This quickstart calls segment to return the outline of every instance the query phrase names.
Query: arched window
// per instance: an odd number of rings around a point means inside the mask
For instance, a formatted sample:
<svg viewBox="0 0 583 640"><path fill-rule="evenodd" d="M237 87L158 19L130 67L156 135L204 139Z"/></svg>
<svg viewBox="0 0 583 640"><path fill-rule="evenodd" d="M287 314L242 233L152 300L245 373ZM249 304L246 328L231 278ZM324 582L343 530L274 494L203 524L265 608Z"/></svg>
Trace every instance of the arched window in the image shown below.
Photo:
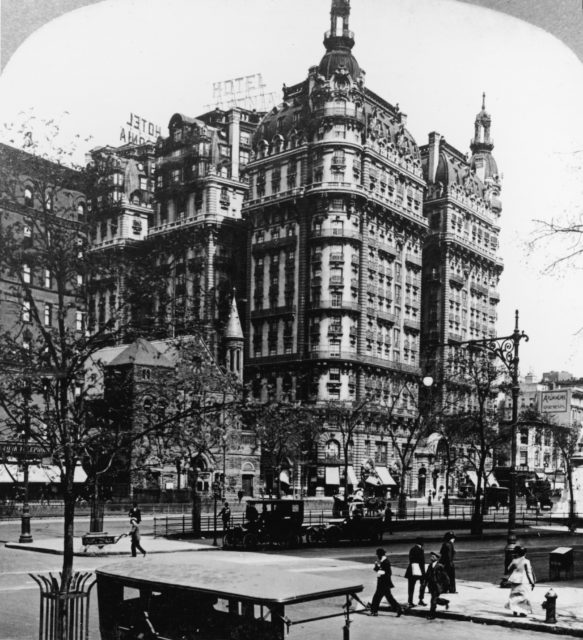
<svg viewBox="0 0 583 640"><path fill-rule="evenodd" d="M77 216L80 221L84 220L85 218L86 211L86 207L85 203L81 201L77 205Z"/></svg>
<svg viewBox="0 0 583 640"><path fill-rule="evenodd" d="M331 439L326 443L325 450L325 455L327 462L332 460L336 461L340 456L340 444L336 439Z"/></svg>
<svg viewBox="0 0 583 640"><path fill-rule="evenodd" d="M150 414L154 405L152 397L148 396L144 398L142 406L145 413Z"/></svg>
<svg viewBox="0 0 583 640"><path fill-rule="evenodd" d="M28 207L32 207L34 203L33 202L33 193L31 188L27 186L24 190L24 205Z"/></svg>

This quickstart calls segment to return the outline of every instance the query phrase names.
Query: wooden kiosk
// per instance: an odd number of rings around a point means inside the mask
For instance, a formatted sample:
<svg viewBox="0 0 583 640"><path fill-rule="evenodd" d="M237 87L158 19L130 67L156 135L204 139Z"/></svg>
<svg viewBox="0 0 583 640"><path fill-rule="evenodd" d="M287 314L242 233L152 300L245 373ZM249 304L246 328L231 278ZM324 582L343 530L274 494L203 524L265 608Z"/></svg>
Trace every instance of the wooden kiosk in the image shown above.
<svg viewBox="0 0 583 640"><path fill-rule="evenodd" d="M228 640L232 639L281 640L292 625L344 615L343 638L348 639L352 599L363 590L363 585L343 579L293 571L294 564L261 562L271 557L258 554L207 551L169 556L155 560L137 558L96 570L101 640L128 640L136 638L167 640ZM344 606L336 606L334 612L297 620L287 618L285 606L336 597L345 597Z"/></svg>

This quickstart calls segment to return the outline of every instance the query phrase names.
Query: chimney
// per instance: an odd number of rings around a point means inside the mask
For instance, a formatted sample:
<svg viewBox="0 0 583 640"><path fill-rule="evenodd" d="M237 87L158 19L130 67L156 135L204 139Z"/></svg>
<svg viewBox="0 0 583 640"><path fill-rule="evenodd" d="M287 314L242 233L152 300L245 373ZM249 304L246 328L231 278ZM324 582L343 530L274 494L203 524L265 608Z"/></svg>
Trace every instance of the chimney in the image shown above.
<svg viewBox="0 0 583 640"><path fill-rule="evenodd" d="M436 174L439 161L439 156L441 135L436 132L432 132L429 134L428 155L428 183L432 184L435 183Z"/></svg>

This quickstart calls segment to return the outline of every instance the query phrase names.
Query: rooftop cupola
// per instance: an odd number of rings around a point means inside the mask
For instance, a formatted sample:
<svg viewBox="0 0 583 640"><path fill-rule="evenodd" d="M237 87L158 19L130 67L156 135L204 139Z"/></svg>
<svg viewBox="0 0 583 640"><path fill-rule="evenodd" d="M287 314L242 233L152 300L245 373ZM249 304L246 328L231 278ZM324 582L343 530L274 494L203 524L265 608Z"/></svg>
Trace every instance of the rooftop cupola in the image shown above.
<svg viewBox="0 0 583 640"><path fill-rule="evenodd" d="M486 110L485 102L486 94L482 93L482 110L476 115L474 137L470 144L470 148L473 154L481 152L491 152L494 146L493 141L490 136L491 122L491 116Z"/></svg>
<svg viewBox="0 0 583 640"><path fill-rule="evenodd" d="M328 78L340 68L346 69L355 80L360 75L361 70L351 51L354 45L354 33L349 28L350 4L349 0L332 0L330 30L325 33L324 42L326 53L319 64L319 73Z"/></svg>
<svg viewBox="0 0 583 640"><path fill-rule="evenodd" d="M470 161L470 168L478 177L481 181L485 183L490 180L498 181L499 179L497 164L492 154L494 144L490 135L491 123L491 115L486 111L485 98L485 93L483 93L482 100L482 110L476 115L474 137L470 143L470 147L472 154Z"/></svg>

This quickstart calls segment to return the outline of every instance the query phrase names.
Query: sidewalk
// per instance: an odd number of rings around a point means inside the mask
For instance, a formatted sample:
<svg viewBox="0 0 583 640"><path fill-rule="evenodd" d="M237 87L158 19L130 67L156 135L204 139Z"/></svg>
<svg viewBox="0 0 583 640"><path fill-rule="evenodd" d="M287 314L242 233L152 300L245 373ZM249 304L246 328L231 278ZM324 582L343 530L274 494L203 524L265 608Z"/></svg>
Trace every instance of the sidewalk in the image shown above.
<svg viewBox="0 0 583 640"><path fill-rule="evenodd" d="M582 597L583 580L558 581L551 583L539 583L531 593L530 600L534 612L525 618L513 616L512 612L504 608L511 589L504 589L489 583L457 580L458 594L443 595L450 600L449 610L438 607L437 618L471 621L482 624L498 625L520 629L583 637L583 601ZM546 614L541 605L545 600L544 596L551 586L557 595L557 624L548 624L544 622ZM398 601L407 602L406 585L403 569L396 569L393 574L404 579L395 581L397 587L394 592ZM408 610L406 615L426 617L430 607L417 606ZM369 588L364 590L363 601L368 602L372 597L373 589ZM425 602L429 605L429 596L425 595Z"/></svg>
<svg viewBox="0 0 583 640"><path fill-rule="evenodd" d="M142 536L142 545L148 554L172 553L177 552L211 550L217 548L212 546L212 538L208 540L192 541L170 540L163 538L156 538L149 536ZM121 538L117 543L106 545L101 548L95 545L84 548L81 537L75 537L74 542L74 555L88 557L109 557L130 556L130 541L128 537ZM63 551L63 538L44 538L30 543L8 542L4 545L8 548L61 555ZM217 544L221 545L220 538Z"/></svg>

